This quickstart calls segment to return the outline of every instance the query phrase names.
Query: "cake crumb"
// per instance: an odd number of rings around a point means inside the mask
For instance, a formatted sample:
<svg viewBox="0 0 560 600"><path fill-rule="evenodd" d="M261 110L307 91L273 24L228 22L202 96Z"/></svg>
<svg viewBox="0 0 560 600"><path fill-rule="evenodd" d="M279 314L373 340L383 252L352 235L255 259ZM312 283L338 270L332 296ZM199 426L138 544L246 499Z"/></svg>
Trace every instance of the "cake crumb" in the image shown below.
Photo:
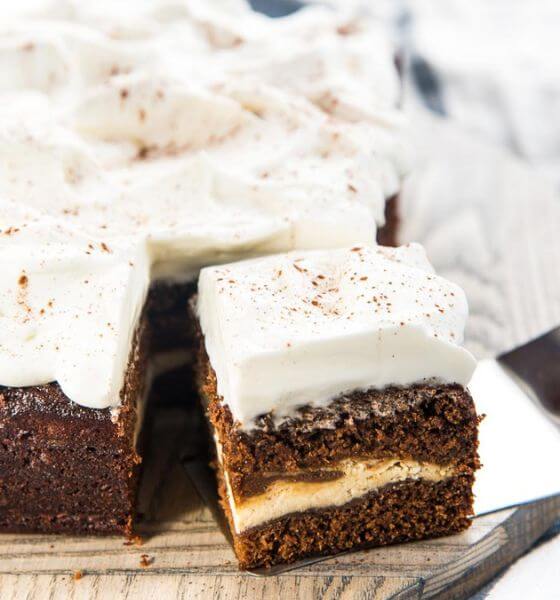
<svg viewBox="0 0 560 600"><path fill-rule="evenodd" d="M83 578L84 574L82 570L76 570L73 575L74 582L75 581L77 581Z"/></svg>
<svg viewBox="0 0 560 600"><path fill-rule="evenodd" d="M143 541L142 537L138 535L136 535L128 538L123 544L123 545L127 546L131 546L133 545L138 546L142 546L144 542Z"/></svg>
<svg viewBox="0 0 560 600"><path fill-rule="evenodd" d="M150 557L150 556L146 554L142 554L141 557L140 561L140 565L142 568L146 568L152 565L154 561L154 557Z"/></svg>

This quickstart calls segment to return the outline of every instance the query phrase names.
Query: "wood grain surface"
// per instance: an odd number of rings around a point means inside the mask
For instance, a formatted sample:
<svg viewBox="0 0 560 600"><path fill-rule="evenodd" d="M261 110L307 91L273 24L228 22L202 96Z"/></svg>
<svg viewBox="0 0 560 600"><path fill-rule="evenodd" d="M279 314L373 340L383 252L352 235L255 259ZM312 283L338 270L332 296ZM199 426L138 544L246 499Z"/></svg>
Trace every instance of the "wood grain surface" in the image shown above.
<svg viewBox="0 0 560 600"><path fill-rule="evenodd" d="M0 535L0 599L122 599L212 598L221 599L286 598L374 599L435 597L466 598L541 537L560 515L560 497L474 519L471 530L457 536L343 555L274 577L256 577L238 572L232 549L197 494L177 458L195 441L200 424L171 409L161 413L152 436L155 451L146 466L141 495L143 546L125 545L123 538L88 538L33 535ZM465 287L472 311L465 342L479 357L493 355L525 341L560 322L560 278L556 275L560 259L560 204L551 190L520 163L424 115L414 115L414 143L418 149L416 174L407 183L404 195L405 213L403 241L421 240L439 271Z"/></svg>

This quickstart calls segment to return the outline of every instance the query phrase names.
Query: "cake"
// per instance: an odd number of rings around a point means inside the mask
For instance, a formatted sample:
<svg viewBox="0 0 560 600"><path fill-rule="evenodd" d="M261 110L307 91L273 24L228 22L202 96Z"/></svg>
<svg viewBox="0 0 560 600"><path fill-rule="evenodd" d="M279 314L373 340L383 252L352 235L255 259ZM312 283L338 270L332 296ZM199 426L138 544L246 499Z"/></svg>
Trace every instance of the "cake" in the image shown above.
<svg viewBox="0 0 560 600"><path fill-rule="evenodd" d="M84 533L130 532L133 523L146 397L152 376L163 369L188 367L195 342L186 309L201 267L297 249L332 248L371 243L377 238L395 243L398 194L407 163L393 50L370 18L353 19L315 6L276 22L254 12L241 0L153 0L134 7L116 2L21 3L2 8L0 63L0 427L0 531L38 531ZM189 381L184 377L171 395L184 401Z"/></svg>
<svg viewBox="0 0 560 600"><path fill-rule="evenodd" d="M395 248L361 246L343 249L295 252L202 269L195 311L199 320L200 343L197 377L216 450L216 468L222 502L242 569L295 561L310 556L451 534L467 529L472 514L474 473L478 466L477 445L478 416L466 386L476 364L472 356L461 344L468 305L460 288L435 274L420 245Z"/></svg>
<svg viewBox="0 0 560 600"><path fill-rule="evenodd" d="M55 220L8 202L0 202L0 268L3 274L0 297L0 531L34 530L48 532L113 533L131 531L140 461L138 435L148 389L148 367L149 335L144 307L149 283L146 256L142 246L101 242Z"/></svg>

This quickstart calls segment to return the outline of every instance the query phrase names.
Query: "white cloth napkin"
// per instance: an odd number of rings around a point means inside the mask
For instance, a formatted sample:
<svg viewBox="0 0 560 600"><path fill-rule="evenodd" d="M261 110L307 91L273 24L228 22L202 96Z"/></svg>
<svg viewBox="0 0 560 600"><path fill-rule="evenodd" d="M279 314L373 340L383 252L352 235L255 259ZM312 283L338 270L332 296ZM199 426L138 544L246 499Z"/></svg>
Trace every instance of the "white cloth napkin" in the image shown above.
<svg viewBox="0 0 560 600"><path fill-rule="evenodd" d="M412 53L425 60L434 71L440 83L444 106L448 115L462 125L486 138L505 145L538 167L560 185L560 53L558 49L558 32L560 28L560 2L552 0L403 0L409 16L409 28Z"/></svg>

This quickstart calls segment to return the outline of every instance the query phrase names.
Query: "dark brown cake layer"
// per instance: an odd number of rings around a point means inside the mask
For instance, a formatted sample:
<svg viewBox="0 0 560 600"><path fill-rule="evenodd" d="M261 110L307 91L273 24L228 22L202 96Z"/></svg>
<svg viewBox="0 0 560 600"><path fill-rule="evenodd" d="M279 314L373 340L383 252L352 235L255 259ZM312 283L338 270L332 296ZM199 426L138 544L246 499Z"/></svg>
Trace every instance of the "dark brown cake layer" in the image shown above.
<svg viewBox="0 0 560 600"><path fill-rule="evenodd" d="M121 396L122 403L118 416L113 419L110 409L97 410L82 407L70 401L56 383L24 388L0 388L0 532L34 531L63 533L130 533L134 515L137 481L141 459L134 444L138 415L138 402L145 396L148 337L146 324L142 324L136 335Z"/></svg>
<svg viewBox="0 0 560 600"><path fill-rule="evenodd" d="M400 222L399 199L399 193L386 200L385 209L385 224L377 230L377 244L385 246L398 246L398 231Z"/></svg>
<svg viewBox="0 0 560 600"><path fill-rule="evenodd" d="M229 522L235 549L241 568L245 569L293 562L309 556L329 555L348 550L355 550L453 534L469 528L472 511L472 496L473 474L462 474L437 483L417 480L388 485L340 507L333 507L289 515L238 534L234 532L233 522L224 486L219 475L221 503Z"/></svg>
<svg viewBox="0 0 560 600"><path fill-rule="evenodd" d="M151 349L154 353L161 351L192 347L193 337L192 327L186 318L189 299L196 293L197 285L196 281L186 282L187 283L158 282L150 287L146 307L148 318L152 332Z"/></svg>
<svg viewBox="0 0 560 600"><path fill-rule="evenodd" d="M318 471L323 467L336 467L336 463L345 458L387 458L396 457L443 465L454 465L465 472L471 472L479 466L477 451L478 439L477 435L478 421L473 401L468 391L457 385L416 385L406 388L360 391L338 398L325 407L302 407L296 416L276 425L270 415L261 416L253 430L244 430L235 422L229 409L217 394L215 374L209 362L201 336L198 365L199 391L204 400L209 420L222 446L223 461L235 496L240 498L258 494L281 473L283 478L292 473L304 470Z"/></svg>

